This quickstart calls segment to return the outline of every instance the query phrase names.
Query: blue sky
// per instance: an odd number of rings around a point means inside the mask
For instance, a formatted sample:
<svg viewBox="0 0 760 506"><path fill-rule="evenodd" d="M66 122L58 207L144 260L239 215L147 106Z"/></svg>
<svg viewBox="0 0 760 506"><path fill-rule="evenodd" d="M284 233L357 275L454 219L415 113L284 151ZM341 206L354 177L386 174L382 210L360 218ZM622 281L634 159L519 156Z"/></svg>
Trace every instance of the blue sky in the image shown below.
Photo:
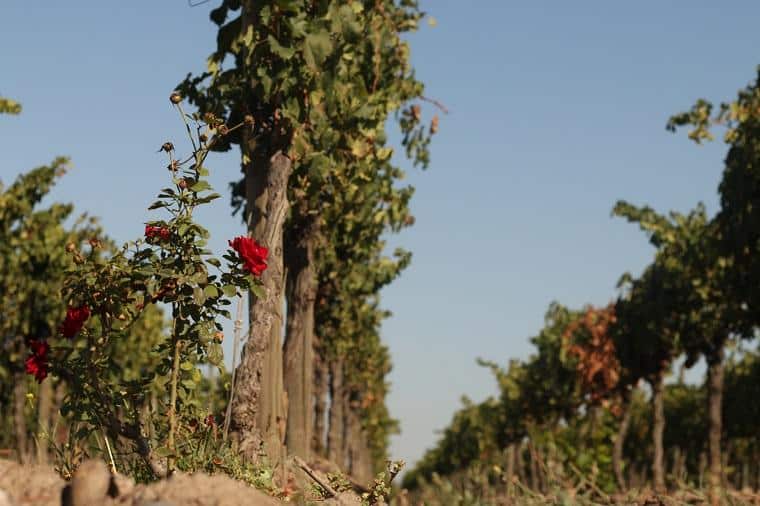
<svg viewBox="0 0 760 506"><path fill-rule="evenodd" d="M541 327L545 310L552 299L573 306L605 303L615 296L615 282L624 271L639 272L653 254L642 232L609 214L617 198L685 212L701 200L714 213L724 150L720 143L699 147L663 129L669 114L688 108L696 98L729 99L753 77L758 60L760 5L756 2L584 2L427 0L420 3L438 21L410 38L417 75L427 84L426 95L444 102L452 112L441 118L440 132L432 144L432 164L428 171L409 170L408 181L418 188L412 206L418 223L390 241L414 251L413 265L383 295L384 305L395 314L382 329L394 360L390 409L401 421L402 434L392 442L393 457L414 461L436 440L435 430L445 427L463 394L478 401L496 392L490 373L474 364L478 356L505 363L511 358L525 358L532 351L526 339ZM96 1L36 2L9 0L0 4L0 94L20 100L25 107L21 117L0 119L0 179L7 183L24 170L49 162L56 155L70 155L74 168L52 195L100 218L110 235L121 241L138 237L151 215L145 210L167 177L158 147L167 139L183 146L182 126L166 97L188 72L201 70L216 38L207 14L216 1L191 9L184 0L109 2ZM219 252L227 239L244 231L238 219L230 217L226 199L200 215L213 234L212 246ZM227 183L239 175L237 152L211 157L212 183L227 196Z"/></svg>

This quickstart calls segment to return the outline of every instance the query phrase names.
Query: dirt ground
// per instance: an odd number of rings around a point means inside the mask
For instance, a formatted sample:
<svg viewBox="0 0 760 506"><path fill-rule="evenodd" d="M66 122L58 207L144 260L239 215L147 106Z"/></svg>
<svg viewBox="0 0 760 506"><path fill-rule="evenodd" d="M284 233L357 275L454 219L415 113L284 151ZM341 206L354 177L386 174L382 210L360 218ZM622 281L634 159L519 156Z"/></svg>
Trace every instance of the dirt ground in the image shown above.
<svg viewBox="0 0 760 506"><path fill-rule="evenodd" d="M87 461L79 468L70 482L66 482L50 467L23 465L7 460L0 460L0 506L185 506L232 506L236 505L257 506L281 506L288 503L269 496L254 488L223 475L212 476L200 473L191 475L179 474L169 479L146 485L135 485L130 478L118 475L112 476L103 461ZM345 493L319 503L328 506L355 506L361 503L357 495L350 493Z"/></svg>

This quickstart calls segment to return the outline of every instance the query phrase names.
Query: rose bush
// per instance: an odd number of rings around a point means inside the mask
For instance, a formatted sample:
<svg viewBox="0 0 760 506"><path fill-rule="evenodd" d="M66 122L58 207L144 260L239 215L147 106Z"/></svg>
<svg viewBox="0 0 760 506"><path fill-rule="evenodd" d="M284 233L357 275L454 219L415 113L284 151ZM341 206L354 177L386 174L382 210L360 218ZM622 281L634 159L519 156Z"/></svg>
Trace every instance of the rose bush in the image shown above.
<svg viewBox="0 0 760 506"><path fill-rule="evenodd" d="M128 243L108 257L97 253L98 243L89 243L90 251L82 251L76 244L66 248L75 261L65 280L63 294L68 310L59 330L66 339L35 344L26 365L27 372L42 382L49 372L65 380L69 388L62 410L79 426L76 437L85 438L98 431L115 443L121 455L137 454L152 475L163 476L172 472L189 452L197 453L194 445L184 435L198 434L198 420L208 420L208 407L201 404L199 391L204 380L199 367L206 363L222 368L221 330L220 317L231 318L227 309L231 297L242 295L241 288L262 295L259 277L266 268L267 249L250 238L235 238L224 256L228 263L224 268L206 247L209 232L194 220L194 209L218 198L207 181L208 169L203 165L210 149L223 133L218 124L202 124L199 118L186 116L179 102L172 100L186 125L193 151L184 159L175 158L174 144L165 142L171 186L163 189L149 209L168 212L168 219L149 221L145 226L144 239ZM152 350L155 367L144 367L136 376L120 374L119 357L113 355L122 340L128 339L151 307L156 305L164 306L171 315L171 331ZM157 383L164 385L160 394L147 403L146 392ZM192 134L188 119L196 122L196 135ZM225 135L244 124L224 129Z"/></svg>

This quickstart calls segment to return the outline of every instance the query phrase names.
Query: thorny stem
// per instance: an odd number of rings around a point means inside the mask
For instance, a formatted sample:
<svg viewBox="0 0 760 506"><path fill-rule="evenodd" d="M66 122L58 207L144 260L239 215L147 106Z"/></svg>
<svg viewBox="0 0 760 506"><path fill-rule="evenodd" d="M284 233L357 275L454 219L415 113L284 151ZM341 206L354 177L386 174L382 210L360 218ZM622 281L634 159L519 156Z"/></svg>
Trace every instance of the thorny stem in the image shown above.
<svg viewBox="0 0 760 506"><path fill-rule="evenodd" d="M238 302L236 317L234 324L232 367L229 402L226 410L223 431L223 441L227 441L231 417L232 406L234 398L236 374L236 361L238 352L238 348L240 340L240 333L242 326L243 299L241 297Z"/></svg>
<svg viewBox="0 0 760 506"><path fill-rule="evenodd" d="M176 106L180 114L185 125L192 144L194 153L198 151L190 126L187 120L187 118L181 105L181 103L177 103Z"/></svg>
<svg viewBox="0 0 760 506"><path fill-rule="evenodd" d="M172 337L174 348L174 353L171 378L170 399L170 405L168 414L169 418L169 431L167 445L170 452L167 463L168 471L168 475L174 472L176 460L175 449L175 438L177 423L177 408L176 404L177 398L177 387L179 372L181 343L174 331Z"/></svg>

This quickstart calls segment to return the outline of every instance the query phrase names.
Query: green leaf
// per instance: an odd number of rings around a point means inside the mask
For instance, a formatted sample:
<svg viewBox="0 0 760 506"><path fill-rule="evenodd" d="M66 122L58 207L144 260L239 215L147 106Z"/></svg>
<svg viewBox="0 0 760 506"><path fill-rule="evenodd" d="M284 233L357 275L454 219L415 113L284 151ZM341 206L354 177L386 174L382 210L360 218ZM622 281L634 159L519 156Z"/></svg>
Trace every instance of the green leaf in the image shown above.
<svg viewBox="0 0 760 506"><path fill-rule="evenodd" d="M192 185L190 189L194 192L198 192L212 188L211 187L211 186L207 181L203 180L200 180L196 182L196 183Z"/></svg>
<svg viewBox="0 0 760 506"><path fill-rule="evenodd" d="M263 286L257 283L251 283L250 286L250 292L258 298L262 298L266 296L266 291Z"/></svg>
<svg viewBox="0 0 760 506"><path fill-rule="evenodd" d="M204 204L212 201L216 199L221 197L221 195L217 193L213 193L206 196L197 199L196 203L199 204Z"/></svg>
<svg viewBox="0 0 760 506"><path fill-rule="evenodd" d="M308 34L304 40L303 49L303 56L307 65L314 70L317 70L334 48L329 34L325 29L320 31Z"/></svg>
<svg viewBox="0 0 760 506"><path fill-rule="evenodd" d="M204 292L206 296L210 298L214 298L218 296L219 292L215 285L208 285L204 288Z"/></svg>
<svg viewBox="0 0 760 506"><path fill-rule="evenodd" d="M226 297L234 297L237 293L237 288L233 285L225 285L222 290Z"/></svg>
<svg viewBox="0 0 760 506"><path fill-rule="evenodd" d="M199 287L195 287L193 291L193 298L196 304L201 305L205 302L206 298L206 296L204 292L204 290Z"/></svg>
<svg viewBox="0 0 760 506"><path fill-rule="evenodd" d="M270 34L267 39L269 43L271 51L277 55L286 60L290 59L295 53L295 49L293 48L283 46Z"/></svg>
<svg viewBox="0 0 760 506"><path fill-rule="evenodd" d="M156 201L148 207L148 210L152 210L168 206L168 203L167 203L163 201Z"/></svg>

